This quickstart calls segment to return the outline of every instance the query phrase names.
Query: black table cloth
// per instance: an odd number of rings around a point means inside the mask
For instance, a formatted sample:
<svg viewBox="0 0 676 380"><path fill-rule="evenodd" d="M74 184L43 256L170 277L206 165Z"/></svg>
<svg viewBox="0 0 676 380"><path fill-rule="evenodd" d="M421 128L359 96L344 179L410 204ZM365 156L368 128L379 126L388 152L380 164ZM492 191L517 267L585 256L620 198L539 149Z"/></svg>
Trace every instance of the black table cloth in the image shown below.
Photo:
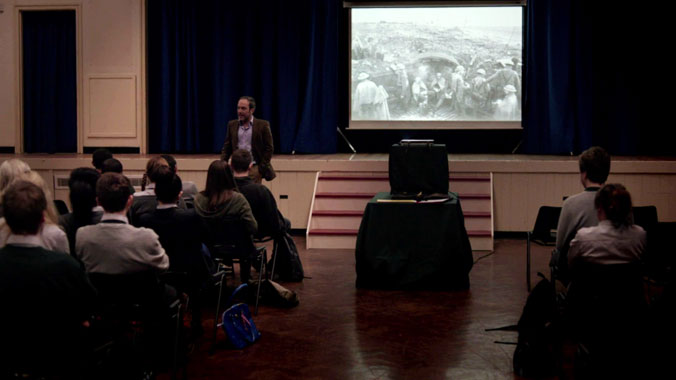
<svg viewBox="0 0 676 380"><path fill-rule="evenodd" d="M386 202L392 198L387 191L378 194L367 204L358 235L355 253L356 257L357 288L399 289L433 289L438 290L465 289L469 287L469 272L474 262L468 236L464 224L464 219L457 194L448 192L449 200L442 203L426 203Z"/></svg>

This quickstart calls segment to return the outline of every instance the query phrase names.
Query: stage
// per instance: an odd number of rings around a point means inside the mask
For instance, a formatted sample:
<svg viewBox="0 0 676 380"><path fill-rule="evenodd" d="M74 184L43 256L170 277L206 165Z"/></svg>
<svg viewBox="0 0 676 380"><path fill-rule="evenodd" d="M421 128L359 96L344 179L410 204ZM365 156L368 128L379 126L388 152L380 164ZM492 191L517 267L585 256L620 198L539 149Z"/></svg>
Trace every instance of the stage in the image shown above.
<svg viewBox="0 0 676 380"><path fill-rule="evenodd" d="M577 156L515 155L505 154L449 154L449 175L459 177L490 177L492 231L526 231L532 229L538 208L542 205L560 205L564 196L574 194L582 190L579 180ZM334 154L322 155L314 154L300 155L274 155L272 161L278 175L275 180L265 183L272 191L283 214L291 220L293 228L307 229L317 181L319 173L338 173L342 175L369 176L386 176L388 169L388 154ZM624 184L631 193L636 206L656 205L660 222L676 222L676 157L613 157L608 182ZM22 159L54 186L55 198L68 201L67 180L70 170L83 166L91 166L91 154L1 154L0 161L12 158ZM206 171L211 161L219 158L218 154L200 155L175 155L178 162L179 174L183 180L194 181L200 189L204 186ZM136 182L141 176L150 155L128 154L114 154L124 165L125 173Z"/></svg>

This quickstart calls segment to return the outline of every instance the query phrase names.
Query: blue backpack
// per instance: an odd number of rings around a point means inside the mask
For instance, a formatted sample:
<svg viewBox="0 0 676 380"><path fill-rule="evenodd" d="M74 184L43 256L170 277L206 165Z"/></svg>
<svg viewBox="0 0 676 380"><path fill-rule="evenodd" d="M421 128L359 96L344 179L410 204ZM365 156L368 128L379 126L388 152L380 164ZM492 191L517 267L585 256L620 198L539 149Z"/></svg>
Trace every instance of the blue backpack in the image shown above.
<svg viewBox="0 0 676 380"><path fill-rule="evenodd" d="M243 303L234 304L224 312L222 316L222 326L228 338L234 347L241 349L253 343L259 339L261 335L255 325L250 313L248 305ZM248 285L245 283L236 288L230 297L228 304L232 302L233 297L240 291Z"/></svg>

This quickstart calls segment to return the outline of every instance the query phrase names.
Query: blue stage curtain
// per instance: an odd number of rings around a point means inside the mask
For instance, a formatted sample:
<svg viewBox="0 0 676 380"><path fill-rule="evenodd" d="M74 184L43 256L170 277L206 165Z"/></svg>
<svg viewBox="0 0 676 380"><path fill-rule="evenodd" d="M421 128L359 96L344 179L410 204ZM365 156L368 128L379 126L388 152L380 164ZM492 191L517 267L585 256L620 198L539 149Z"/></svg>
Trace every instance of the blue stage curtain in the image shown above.
<svg viewBox="0 0 676 380"><path fill-rule="evenodd" d="M651 72L658 53L667 47L654 42L665 34L658 30L665 27L656 8L637 4L618 6L580 0L563 1L529 0L527 6L525 95L524 104L524 152L534 154L576 154L593 145L604 146L612 155L673 154L676 150L668 137L668 128L658 119L667 115L668 110L658 105L664 77Z"/></svg>
<svg viewBox="0 0 676 380"><path fill-rule="evenodd" d="M77 152L76 58L75 11L22 11L23 105L24 151L31 153Z"/></svg>
<svg viewBox="0 0 676 380"><path fill-rule="evenodd" d="M236 104L241 95L253 96L258 101L254 116L271 122L276 153L335 153L336 147L338 65L346 63L338 62L338 21L341 2L304 0L298 1L263 1L233 2L206 0L192 2L176 0L149 0L147 12L149 148L151 152L198 153L215 153L220 151L225 138L227 121L236 118Z"/></svg>

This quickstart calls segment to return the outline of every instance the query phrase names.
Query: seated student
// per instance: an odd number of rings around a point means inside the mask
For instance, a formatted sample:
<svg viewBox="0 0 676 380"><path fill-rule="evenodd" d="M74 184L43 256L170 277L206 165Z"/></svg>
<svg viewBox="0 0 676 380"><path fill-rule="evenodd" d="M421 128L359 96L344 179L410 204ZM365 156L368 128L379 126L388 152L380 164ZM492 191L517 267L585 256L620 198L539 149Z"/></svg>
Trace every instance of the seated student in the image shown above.
<svg viewBox="0 0 676 380"><path fill-rule="evenodd" d="M182 187L183 185L182 192L183 192L182 197L184 199L193 199L196 194L197 194L198 190L194 182L188 181L182 181ZM165 159L169 165L169 167L173 170L175 174L178 174L178 170L177 163L176 159L170 155L164 154L160 156Z"/></svg>
<svg viewBox="0 0 676 380"><path fill-rule="evenodd" d="M67 236L63 230L58 225L58 214L56 210L50 190L43 179L37 172L32 171L21 175L15 180L24 180L32 183L41 188L47 201L45 213L45 221L42 225L38 234L43 248L54 251L66 253L70 253ZM0 219L0 247L4 246L11 235L10 229L3 219Z"/></svg>
<svg viewBox="0 0 676 380"><path fill-rule="evenodd" d="M224 220L238 219L242 221L247 232L252 235L257 232L257 223L253 215L249 204L244 196L238 192L232 173L227 163L221 160L215 160L210 165L208 171L205 190L197 194L195 198L195 209L207 229L215 229ZM245 255L240 258L240 274L242 282L247 282L250 277L250 268L251 264L249 256ZM207 240L214 238L208 236Z"/></svg>
<svg viewBox="0 0 676 380"><path fill-rule="evenodd" d="M208 276L208 270L202 252L202 236L201 221L194 209L186 210L178 208L177 202L181 194L182 185L180 177L167 167L162 167L158 171L155 189L158 205L154 212L142 214L139 221L140 226L152 229L159 237L160 242L170 259L170 270L176 272L183 272L188 274L186 291L190 297L190 304L192 308L192 323L193 331L198 335L202 332L201 319L201 305L199 291L201 285Z"/></svg>
<svg viewBox="0 0 676 380"><path fill-rule="evenodd" d="M122 175L115 173L104 173L98 181L96 187L97 201L105 209L99 224L79 227L76 234L76 257L82 261L87 272L110 274L128 274L149 271L161 272L169 269L169 259L160 243L157 235L154 231L144 228L137 228L130 225L126 216L133 199L129 191L129 180Z"/></svg>
<svg viewBox="0 0 676 380"><path fill-rule="evenodd" d="M249 170L253 164L251 152L241 149L234 151L230 159L230 164L237 187L247 200L258 225L257 237L271 236L277 238L290 229L290 221L284 218L278 209L274 196L266 186L255 182L249 175Z"/></svg>
<svg viewBox="0 0 676 380"><path fill-rule="evenodd" d="M157 173L160 168L169 166L166 160L160 156L157 156L150 159L147 164L142 183L142 190L134 193L134 200L131 206L129 215L130 221L133 225L138 226L138 222L140 215L154 211L157 205L157 200L155 192L155 183L157 179ZM184 200L179 200L178 206L184 210L186 207Z"/></svg>
<svg viewBox="0 0 676 380"><path fill-rule="evenodd" d="M26 181L19 181L12 184L3 195L6 221L12 232L5 247L0 250L0 297L3 306L0 315L0 378L19 378L25 375L31 378L39 378L55 375L64 376L58 378L74 378L79 367L78 363L83 357L81 336L88 325L88 319L93 308L95 292L78 262L68 255L44 249L39 233L44 222L47 203L44 193L38 186Z"/></svg>
<svg viewBox="0 0 676 380"><path fill-rule="evenodd" d="M18 176L22 174L29 173L31 170L28 164L18 159L11 159L3 162L0 166L0 217L3 217L2 204L1 197L5 190Z"/></svg>
<svg viewBox="0 0 676 380"><path fill-rule="evenodd" d="M583 192L569 197L564 201L558 223L556 247L550 263L558 279L567 285L568 279L568 250L571 241L580 228L594 226L598 224L597 212L594 203L595 192L605 183L610 171L610 156L602 147L591 147L583 152L579 158L580 183L586 188Z"/></svg>
<svg viewBox="0 0 676 380"><path fill-rule="evenodd" d="M632 206L631 196L623 185L617 184L607 184L595 194L594 202L599 222L597 226L581 228L571 242L568 254L568 263L571 271L581 262L605 265L634 263L640 261L646 246L646 233L641 227L634 224L631 212Z"/></svg>
<svg viewBox="0 0 676 380"><path fill-rule="evenodd" d="M93 168L76 168L71 172L68 185L70 190L69 197L73 212L59 216L59 224L64 230L68 239L71 254L75 256L75 244L76 232L80 227L88 225L97 224L100 220L103 214L103 208L96 203L96 183L101 174Z"/></svg>
<svg viewBox="0 0 676 380"><path fill-rule="evenodd" d="M639 226L633 224L631 197L623 185L609 183L597 192L594 200L599 221L597 226L581 228L571 242L568 256L571 279L567 295L569 317L576 340L583 344L589 356L586 370L591 378L607 377L612 378L635 377L632 371L643 374L646 367L640 364L645 346L642 342L645 311L645 300L642 277L638 265L644 252L646 245L646 232Z"/></svg>
<svg viewBox="0 0 676 380"><path fill-rule="evenodd" d="M109 150L105 148L101 148L95 150L92 155L92 164L97 171L101 174L103 167L103 163L108 159L113 158L113 154Z"/></svg>
<svg viewBox="0 0 676 380"><path fill-rule="evenodd" d="M109 172L115 172L113 173L123 174L123 167L122 163L118 160L114 158L109 158L103 162L101 173L102 174ZM133 195L136 192L133 186L130 183L130 190Z"/></svg>
<svg viewBox="0 0 676 380"><path fill-rule="evenodd" d="M109 158L103 162L101 169L101 174L107 173L108 172L112 172L116 173L123 174L123 167L122 163L118 160L114 158Z"/></svg>

